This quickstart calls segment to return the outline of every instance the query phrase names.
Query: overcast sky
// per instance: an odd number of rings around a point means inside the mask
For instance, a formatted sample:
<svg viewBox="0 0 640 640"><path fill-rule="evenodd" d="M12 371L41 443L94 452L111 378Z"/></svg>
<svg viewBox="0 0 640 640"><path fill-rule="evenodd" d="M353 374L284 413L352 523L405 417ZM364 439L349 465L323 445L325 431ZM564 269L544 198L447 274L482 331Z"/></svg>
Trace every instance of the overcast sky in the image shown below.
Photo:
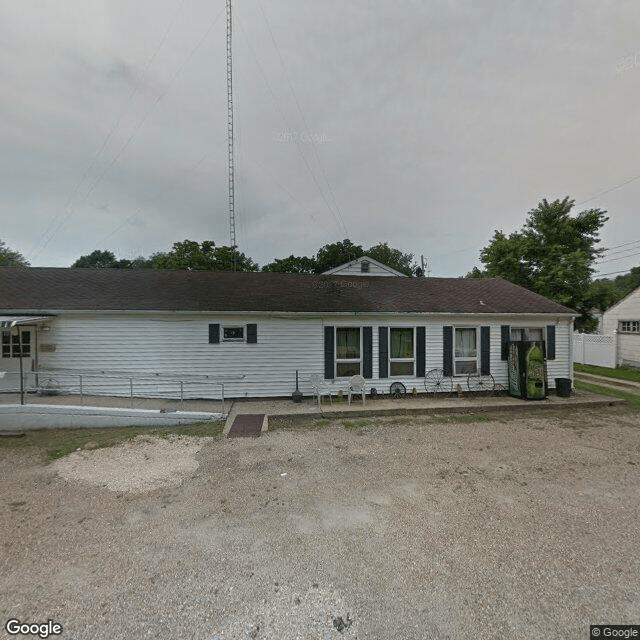
<svg viewBox="0 0 640 640"><path fill-rule="evenodd" d="M382 242L427 259L432 276L459 276L478 264L478 250L487 244L496 228L514 232L542 198L574 197L577 211L594 206L608 211L610 218L603 231L603 244L611 249L600 273L621 271L640 264L640 177L640 84L640 2L631 1L383 0L238 0L234 3L233 46L236 145L236 233L238 248L262 265L277 257L314 254L321 245L347 238L366 247ZM229 244L227 189L225 0L23 0L0 5L0 238L36 266L69 266L75 259L99 247L126 259L170 249L172 242L187 239Z"/></svg>

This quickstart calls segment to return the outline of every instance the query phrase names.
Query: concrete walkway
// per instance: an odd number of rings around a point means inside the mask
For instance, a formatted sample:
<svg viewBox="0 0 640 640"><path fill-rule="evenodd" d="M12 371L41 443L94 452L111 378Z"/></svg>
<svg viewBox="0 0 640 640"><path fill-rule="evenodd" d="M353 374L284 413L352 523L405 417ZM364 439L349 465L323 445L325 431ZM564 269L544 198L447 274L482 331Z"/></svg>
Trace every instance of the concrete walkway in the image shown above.
<svg viewBox="0 0 640 640"><path fill-rule="evenodd" d="M546 400L527 401L504 395L495 396L449 395L442 397L423 394L414 397L409 394L399 399L385 397L367 398L365 404L358 400L349 405L345 399L339 401L336 397L331 404L326 399L320 407L313 398L304 398L301 403L295 403L289 398L272 398L226 401L223 413L220 400L186 400L181 405L180 401L160 399L134 398L132 409L130 398L99 396L85 396L81 406L79 396L40 396L27 394L25 398L26 408L20 408L20 394L0 394L0 426L27 409L33 428L44 428L52 426L52 414L56 414L55 426L64 427L64 420L60 417L67 408L69 426L96 426L84 423L92 408L112 408L119 418L125 418L126 409L135 420L130 424L152 424L154 416L144 416L150 420L141 421L142 413L156 414L155 425L169 424L172 419L188 419L187 412L196 420L226 418L226 432L237 415L263 414L273 421L303 422L314 419L382 416L485 412L520 411L588 408L618 404L624 401L582 391L575 391L570 398L560 398L552 393ZM124 424L114 420L114 426ZM25 425L23 416L20 422Z"/></svg>
<svg viewBox="0 0 640 640"><path fill-rule="evenodd" d="M325 400L320 407L312 398L304 398L301 403L294 403L290 398L284 398L249 400L239 400L234 402L228 415L227 424L231 424L236 415L262 413L268 415L270 420L280 418L303 422L310 419L335 418L347 418L372 416L459 413L498 411L519 411L561 409L569 408L578 409L619 404L623 402L609 397L576 390L570 398L561 398L551 394L547 399L538 401L527 401L507 396L485 396L437 397L422 395L416 397L406 396L400 399L388 398L367 399L364 405L359 401L355 401L349 406L346 401L339 402L334 398L333 404Z"/></svg>
<svg viewBox="0 0 640 640"><path fill-rule="evenodd" d="M616 378L581 372L575 372L574 376L577 379L584 382L626 391L640 395L640 383L634 381L624 380Z"/></svg>

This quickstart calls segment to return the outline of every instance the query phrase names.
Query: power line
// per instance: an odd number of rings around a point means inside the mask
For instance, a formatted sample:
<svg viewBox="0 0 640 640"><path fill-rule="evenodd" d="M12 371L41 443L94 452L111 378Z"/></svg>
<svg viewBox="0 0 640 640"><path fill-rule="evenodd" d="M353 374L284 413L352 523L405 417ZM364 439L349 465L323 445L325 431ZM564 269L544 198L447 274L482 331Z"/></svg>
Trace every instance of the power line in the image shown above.
<svg viewBox="0 0 640 640"><path fill-rule="evenodd" d="M246 40L247 46L253 57L257 67L262 77L266 87L271 96L278 111L285 127L288 128L287 118L281 106L275 93L270 84L248 37L244 29L242 21L237 16L237 21ZM298 136L294 136L293 141L307 171L317 188L320 195L329 211L336 219L346 232L346 228L340 219L332 209L316 176L308 160L303 151L301 143ZM276 183L292 197L297 203L302 204L288 190L276 181Z"/></svg>
<svg viewBox="0 0 640 640"><path fill-rule="evenodd" d="M609 260L609 256L624 254L629 254L630 251L634 251L640 249L640 246L636 245L637 246L630 247L624 250L612 252L613 253L607 253L604 258L600 259L600 261L605 261Z"/></svg>
<svg viewBox="0 0 640 640"><path fill-rule="evenodd" d="M629 245L624 249L619 249L617 247L605 248L602 252L602 254L611 255L616 255L624 253L638 249L640 244L640 240L632 242L626 243L623 245L618 245L619 248L625 245ZM611 249L618 249L613 251Z"/></svg>
<svg viewBox="0 0 640 640"><path fill-rule="evenodd" d="M290 90L299 113L309 141L326 184L334 204L335 210L335 214L342 227L345 234L348 238L348 231L338 204L334 192L328 179L319 155L317 151L315 140L310 131L305 118L304 113L290 78L282 55L261 2L257 0L257 3L266 25L281 65Z"/></svg>
<svg viewBox="0 0 640 640"><path fill-rule="evenodd" d="M88 198L111 169L118 161L137 135L160 102L166 97L172 85L186 66L196 52L202 45L212 30L218 20L224 11L224 8L216 16L209 26L204 34L171 77L164 92L158 95L143 116L125 142L103 171L97 177L77 205L85 203ZM52 232L42 246L41 253L73 214L74 212L73 208L69 207L67 213L58 225L57 229Z"/></svg>
<svg viewBox="0 0 640 640"><path fill-rule="evenodd" d="M621 274L630 272L630 269L625 270L605 273L604 274L600 273L594 274L600 277L604 277L604 276Z"/></svg>
<svg viewBox="0 0 640 640"><path fill-rule="evenodd" d="M598 261L599 264L601 264L609 262L622 260L626 259L640 255L640 251L632 254L621 256L614 258Z"/></svg>
<svg viewBox="0 0 640 640"><path fill-rule="evenodd" d="M164 45L173 26L186 1L182 0L173 15L167 27L156 48L145 64L139 77L128 97L123 107L117 115L101 145L90 161L82 176L72 191L65 204L64 210L67 210L71 205L91 172L97 161L110 142L115 132L119 126L124 116L129 110L142 84L144 77L155 60L158 54ZM57 215L41 235L36 246L36 250L41 242L53 231L55 234L55 224L60 215ZM48 239L37 254L38 257L47 245L50 239Z"/></svg>
<svg viewBox="0 0 640 640"><path fill-rule="evenodd" d="M628 180L594 195L589 198L578 203L576 206L580 206L586 203L596 199L606 194L618 189L631 183L639 179L640 179L640 174Z"/></svg>
<svg viewBox="0 0 640 640"><path fill-rule="evenodd" d="M142 213L142 206L139 206L136 210L133 215L129 216L126 220L117 225L113 230L96 242L94 244L95 247L99 247L123 228L133 223L136 219L137 214ZM170 193L176 189L175 183L168 183L165 187L156 193L154 197L147 201L148 204L158 203ZM182 174L189 174L195 171L207 159L209 154L205 153L197 162L180 171L177 175Z"/></svg>
<svg viewBox="0 0 640 640"><path fill-rule="evenodd" d="M616 245L604 249L604 251L607 251L632 244L640 243L640 240L636 240Z"/></svg>

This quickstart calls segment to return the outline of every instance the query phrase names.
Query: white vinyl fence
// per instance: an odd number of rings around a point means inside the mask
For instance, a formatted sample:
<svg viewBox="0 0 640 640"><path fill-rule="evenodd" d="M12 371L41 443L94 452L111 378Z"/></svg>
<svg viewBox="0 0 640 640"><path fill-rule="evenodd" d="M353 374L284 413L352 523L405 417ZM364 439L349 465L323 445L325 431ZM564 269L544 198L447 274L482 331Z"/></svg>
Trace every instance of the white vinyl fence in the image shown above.
<svg viewBox="0 0 640 640"><path fill-rule="evenodd" d="M612 368L616 368L616 335L587 334L573 333L573 352L574 362Z"/></svg>

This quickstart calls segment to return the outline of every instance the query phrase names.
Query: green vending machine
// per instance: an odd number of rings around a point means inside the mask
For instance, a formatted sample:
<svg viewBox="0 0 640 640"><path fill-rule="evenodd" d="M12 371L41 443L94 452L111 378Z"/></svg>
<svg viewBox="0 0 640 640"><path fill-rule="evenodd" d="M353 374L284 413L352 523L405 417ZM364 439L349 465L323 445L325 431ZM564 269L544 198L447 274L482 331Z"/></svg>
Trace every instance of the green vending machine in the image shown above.
<svg viewBox="0 0 640 640"><path fill-rule="evenodd" d="M514 341L509 343L508 373L509 391L510 396L531 400L547 398L548 391L545 348L545 341Z"/></svg>

